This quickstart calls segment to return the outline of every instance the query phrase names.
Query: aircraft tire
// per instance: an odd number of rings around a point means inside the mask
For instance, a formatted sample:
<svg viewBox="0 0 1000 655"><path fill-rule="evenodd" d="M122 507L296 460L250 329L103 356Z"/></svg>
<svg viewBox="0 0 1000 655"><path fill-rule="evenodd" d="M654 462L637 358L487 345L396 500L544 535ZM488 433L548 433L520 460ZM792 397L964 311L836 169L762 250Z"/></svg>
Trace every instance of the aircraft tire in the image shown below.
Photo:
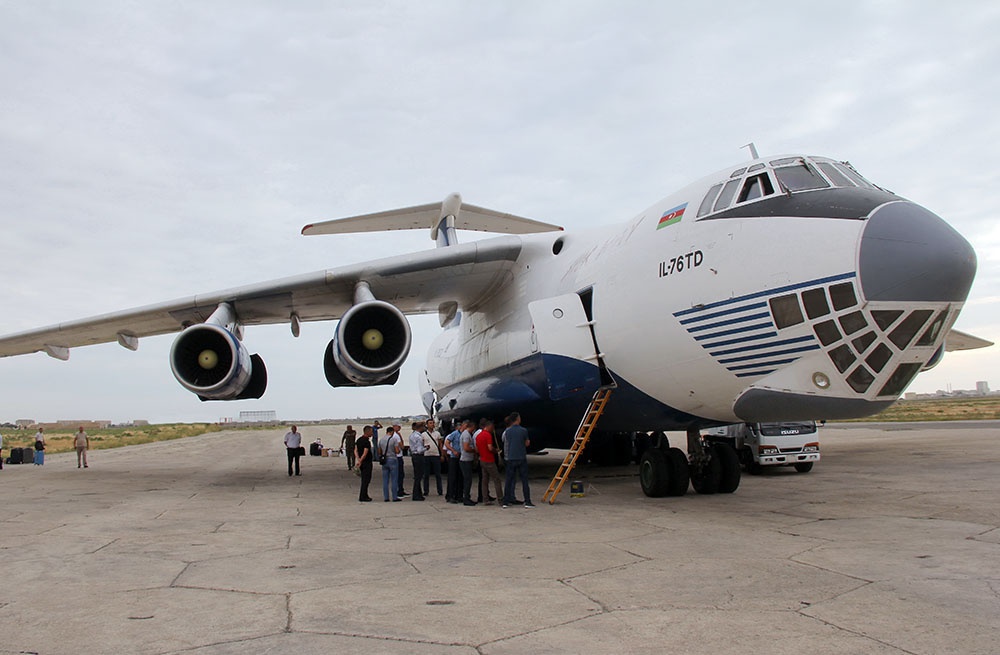
<svg viewBox="0 0 1000 655"><path fill-rule="evenodd" d="M812 470L813 466L813 462L804 462L802 463L796 463L794 466L797 472L802 473L807 473Z"/></svg>
<svg viewBox="0 0 1000 655"><path fill-rule="evenodd" d="M651 447L652 443L650 436L644 432L637 432L635 438L635 452L634 463L639 464L642 456L647 449Z"/></svg>
<svg viewBox="0 0 1000 655"><path fill-rule="evenodd" d="M690 480L687 458L684 452L677 448L671 448L666 451L667 461L670 467L670 477L668 485L667 495L673 497L686 495Z"/></svg>
<svg viewBox="0 0 1000 655"><path fill-rule="evenodd" d="M670 468L666 454L657 448L649 448L642 456L639 466L639 472L640 484L645 495L656 498L666 496L669 490L670 478Z"/></svg>
<svg viewBox="0 0 1000 655"><path fill-rule="evenodd" d="M714 446L714 455L713 459L718 459L720 466L720 479L718 489L718 493L733 493L739 486L741 478L741 468L738 457L734 449L729 444L717 443Z"/></svg>
<svg viewBox="0 0 1000 655"><path fill-rule="evenodd" d="M697 466L689 464L689 470L691 485L698 494L713 494L718 492L720 482L722 475L722 469L719 458L713 453L712 457L706 462Z"/></svg>

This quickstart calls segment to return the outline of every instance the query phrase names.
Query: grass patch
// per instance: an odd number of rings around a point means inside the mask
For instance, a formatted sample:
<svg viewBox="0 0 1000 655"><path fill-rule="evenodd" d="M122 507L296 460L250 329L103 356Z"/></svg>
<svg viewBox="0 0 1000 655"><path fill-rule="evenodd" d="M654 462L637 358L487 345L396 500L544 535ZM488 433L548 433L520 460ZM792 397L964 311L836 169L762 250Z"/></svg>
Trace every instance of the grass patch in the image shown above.
<svg viewBox="0 0 1000 655"><path fill-rule="evenodd" d="M1000 397L988 396L984 397L954 398L907 400L900 400L879 414L862 419L857 419L849 422L868 421L905 422L967 420L993 420L1000 419Z"/></svg>
<svg viewBox="0 0 1000 655"><path fill-rule="evenodd" d="M99 429L87 432L92 450L110 448L183 438L207 433L220 431L223 427L210 423L199 424L167 424L136 427ZM65 431L46 431L46 453L54 453L74 451L73 441L75 434L75 429ZM4 449L9 456L9 448L34 446L34 431L24 430L22 431L4 431Z"/></svg>

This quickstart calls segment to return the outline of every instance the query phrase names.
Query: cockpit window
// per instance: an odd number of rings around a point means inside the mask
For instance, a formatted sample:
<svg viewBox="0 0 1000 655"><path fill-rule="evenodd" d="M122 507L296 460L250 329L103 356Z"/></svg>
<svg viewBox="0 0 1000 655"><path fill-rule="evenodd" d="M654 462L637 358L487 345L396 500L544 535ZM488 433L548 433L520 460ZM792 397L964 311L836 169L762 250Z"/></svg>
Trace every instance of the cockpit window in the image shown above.
<svg viewBox="0 0 1000 655"><path fill-rule="evenodd" d="M697 215L699 217L703 216L709 213L717 196L723 185L722 183L719 183L710 188L710 189L704 198L699 208Z"/></svg>
<svg viewBox="0 0 1000 655"><path fill-rule="evenodd" d="M738 198L738 202L743 202L773 194L774 192L772 184L767 174L761 174L747 178L743 188Z"/></svg>
<svg viewBox="0 0 1000 655"><path fill-rule="evenodd" d="M732 171L728 179L724 179L710 187L701 201L697 214L699 218L728 209L732 206L755 201L777 193L787 195L821 189L834 188L854 189L859 187L866 189L880 189L866 180L847 162L839 162L823 157L790 156L765 162L760 161Z"/></svg>
<svg viewBox="0 0 1000 655"><path fill-rule="evenodd" d="M733 179L726 183L714 206L714 211L718 211L722 209L728 208L735 194L740 182L740 179Z"/></svg>
<svg viewBox="0 0 1000 655"><path fill-rule="evenodd" d="M857 173L851 166L843 164L836 164L837 169L859 186L865 188L874 188L874 186Z"/></svg>
<svg viewBox="0 0 1000 655"><path fill-rule="evenodd" d="M811 166L800 159L794 165L775 168L775 173L782 185L791 192L830 187L827 181Z"/></svg>
<svg viewBox="0 0 1000 655"><path fill-rule="evenodd" d="M832 163L826 162L821 162L817 164L823 172L835 186L842 187L851 187L855 186L848 177L839 171Z"/></svg>

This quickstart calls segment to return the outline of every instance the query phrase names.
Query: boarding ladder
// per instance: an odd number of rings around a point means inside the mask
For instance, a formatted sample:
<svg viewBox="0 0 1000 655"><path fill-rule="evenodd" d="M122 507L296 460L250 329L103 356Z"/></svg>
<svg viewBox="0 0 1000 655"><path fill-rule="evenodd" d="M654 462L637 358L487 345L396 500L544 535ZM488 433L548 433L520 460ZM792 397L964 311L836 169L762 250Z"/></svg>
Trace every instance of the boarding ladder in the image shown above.
<svg viewBox="0 0 1000 655"><path fill-rule="evenodd" d="M598 420L602 414L613 390L615 385L601 387L596 391L580 424L571 447L543 496L543 501L547 500L551 506L555 500L575 466L580 455L585 447Z"/></svg>

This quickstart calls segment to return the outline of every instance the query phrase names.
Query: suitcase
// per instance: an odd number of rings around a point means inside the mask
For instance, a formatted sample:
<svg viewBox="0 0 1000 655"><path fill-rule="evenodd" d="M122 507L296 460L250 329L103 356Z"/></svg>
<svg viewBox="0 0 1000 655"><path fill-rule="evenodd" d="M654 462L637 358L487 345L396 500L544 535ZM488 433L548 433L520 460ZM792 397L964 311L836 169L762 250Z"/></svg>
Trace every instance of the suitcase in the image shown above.
<svg viewBox="0 0 1000 655"><path fill-rule="evenodd" d="M45 451L34 451L34 463L38 465L43 465L44 461Z"/></svg>
<svg viewBox="0 0 1000 655"><path fill-rule="evenodd" d="M18 447L16 448L11 448L10 460L10 464L21 464L23 457L23 448Z"/></svg>
<svg viewBox="0 0 1000 655"><path fill-rule="evenodd" d="M34 452L33 448L27 447L22 449L22 457L21 464L34 464Z"/></svg>
<svg viewBox="0 0 1000 655"><path fill-rule="evenodd" d="M321 456L321 445L313 442L310 446L310 456Z"/></svg>

